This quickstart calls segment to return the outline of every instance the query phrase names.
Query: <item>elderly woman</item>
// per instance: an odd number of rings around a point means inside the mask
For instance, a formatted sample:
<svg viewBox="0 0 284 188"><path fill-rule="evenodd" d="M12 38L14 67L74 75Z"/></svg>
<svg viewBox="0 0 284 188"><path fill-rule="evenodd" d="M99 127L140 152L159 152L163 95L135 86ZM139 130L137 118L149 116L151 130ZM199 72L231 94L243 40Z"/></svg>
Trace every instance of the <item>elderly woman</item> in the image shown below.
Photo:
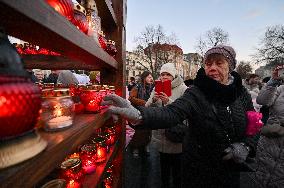
<svg viewBox="0 0 284 188"><path fill-rule="evenodd" d="M125 100L115 95L105 96L103 104L112 104L107 111L113 114L118 114L137 124L137 127L142 127L146 129L159 129L174 126L186 119L190 122L189 128L184 139L183 145L182 176L182 186L186 188L195 187L238 188L240 183L240 164L244 163L248 156L254 156L258 135L249 137L245 134L247 124L246 111L254 110L251 98L247 91L242 85L242 81L239 75L233 71L236 64L234 48L228 46L218 45L208 50L204 57L204 68L200 69L194 82L194 86L186 90L184 95L169 105L159 108L139 108L139 111L133 107Z"/></svg>
<svg viewBox="0 0 284 188"><path fill-rule="evenodd" d="M260 139L258 144L258 148L256 158L258 166L257 171L254 173L257 185L257 187L266 188L272 187L275 188L280 188L284 187L284 85L281 85L281 80L277 73L282 69L277 68L273 71L271 80L262 88L257 98L257 103L268 106L270 114L266 126L262 128L262 135Z"/></svg>

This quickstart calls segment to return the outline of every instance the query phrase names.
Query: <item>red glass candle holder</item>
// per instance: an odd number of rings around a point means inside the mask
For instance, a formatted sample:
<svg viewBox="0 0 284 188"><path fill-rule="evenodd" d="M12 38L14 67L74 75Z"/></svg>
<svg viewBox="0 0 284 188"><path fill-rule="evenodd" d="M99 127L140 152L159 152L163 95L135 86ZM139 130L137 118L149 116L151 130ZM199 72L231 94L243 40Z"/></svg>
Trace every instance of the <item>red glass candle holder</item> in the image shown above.
<svg viewBox="0 0 284 188"><path fill-rule="evenodd" d="M67 187L74 188L81 187L84 179L84 171L82 168L82 164L80 159L78 158L70 158L61 163L61 169L60 178L65 179L67 182Z"/></svg>
<svg viewBox="0 0 284 188"><path fill-rule="evenodd" d="M84 144L80 149L81 151L80 156L82 163L82 167L84 170L86 174L90 174L94 172L95 172L96 168L96 152L97 154L96 145L94 144Z"/></svg>
<svg viewBox="0 0 284 188"><path fill-rule="evenodd" d="M8 77L0 76L0 139L6 139L18 136L30 131L34 128L38 119L41 103L41 96L39 87L32 83L27 81L26 79L22 79L27 83L15 83L17 78ZM21 80L21 78L18 79Z"/></svg>
<svg viewBox="0 0 284 188"><path fill-rule="evenodd" d="M86 17L86 12L85 8L78 4L74 5L74 17L72 21L73 24L80 30L84 33L87 34L88 32L89 25Z"/></svg>
<svg viewBox="0 0 284 188"><path fill-rule="evenodd" d="M54 83L44 83L43 88L46 89L53 89L54 87Z"/></svg>
<svg viewBox="0 0 284 188"><path fill-rule="evenodd" d="M107 172L103 181L104 187L107 188L112 188L113 184L113 177L111 173Z"/></svg>
<svg viewBox="0 0 284 188"><path fill-rule="evenodd" d="M106 161L107 155L107 147L105 138L101 137L95 137L92 141L96 146L97 151L96 156L96 163L101 163Z"/></svg>
<svg viewBox="0 0 284 188"><path fill-rule="evenodd" d="M115 90L115 86L109 86L109 89L108 94L115 94L116 93Z"/></svg>
<svg viewBox="0 0 284 188"><path fill-rule="evenodd" d="M107 39L106 41L105 36L103 32L104 31L100 31L99 33L98 31L98 40L100 45L102 49L106 50L107 48Z"/></svg>
<svg viewBox="0 0 284 188"><path fill-rule="evenodd" d="M117 50L115 46L115 42L110 40L107 42L107 45L106 52L110 55L114 57L115 57L116 53L117 55Z"/></svg>
<svg viewBox="0 0 284 188"><path fill-rule="evenodd" d="M90 112L96 113L97 112L100 110L100 104L101 100L98 94L98 91L96 90L92 90L93 89L89 90L83 90L80 96L81 101L85 108L85 111Z"/></svg>
<svg viewBox="0 0 284 188"><path fill-rule="evenodd" d="M82 184L80 182L73 180L71 180L67 182L66 188L82 188Z"/></svg>
<svg viewBox="0 0 284 188"><path fill-rule="evenodd" d="M111 151L110 150L110 148L113 144L113 137L110 137L112 136L108 133L106 132L102 132L98 134L99 137L103 137L105 139L107 148L107 152Z"/></svg>
<svg viewBox="0 0 284 188"><path fill-rule="evenodd" d="M52 7L59 13L65 17L70 21L72 20L74 16L73 5L72 0L46 0L47 3Z"/></svg>

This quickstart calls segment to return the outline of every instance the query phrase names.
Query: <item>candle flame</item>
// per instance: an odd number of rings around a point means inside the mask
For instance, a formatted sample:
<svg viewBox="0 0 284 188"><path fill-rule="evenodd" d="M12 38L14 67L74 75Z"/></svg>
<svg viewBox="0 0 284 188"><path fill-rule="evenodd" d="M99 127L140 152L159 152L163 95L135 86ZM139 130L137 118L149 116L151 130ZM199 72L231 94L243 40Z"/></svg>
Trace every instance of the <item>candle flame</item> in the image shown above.
<svg viewBox="0 0 284 188"><path fill-rule="evenodd" d="M53 113L55 117L59 117L62 116L63 112L62 114L62 108L61 107L57 105L57 107L56 105Z"/></svg>

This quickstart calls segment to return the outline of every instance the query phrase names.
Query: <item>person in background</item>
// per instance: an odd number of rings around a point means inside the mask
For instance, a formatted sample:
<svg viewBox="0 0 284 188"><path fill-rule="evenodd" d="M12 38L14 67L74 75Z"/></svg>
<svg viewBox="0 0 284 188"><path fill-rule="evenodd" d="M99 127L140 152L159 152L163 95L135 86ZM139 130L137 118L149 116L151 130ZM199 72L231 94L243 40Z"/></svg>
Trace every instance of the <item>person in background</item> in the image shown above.
<svg viewBox="0 0 284 188"><path fill-rule="evenodd" d="M31 81L34 83L38 82L38 80L36 76L35 76L33 71L31 69L27 69L27 71L30 76Z"/></svg>
<svg viewBox="0 0 284 188"><path fill-rule="evenodd" d="M160 155L161 177L162 187L167 188L171 187L180 188L181 186L181 167L182 143L175 143L171 141L166 137L165 133L165 129L152 130L152 137L151 141L154 147L159 151ZM160 107L165 106L170 104L178 98L181 97L187 88L187 86L183 83L183 79L178 75L175 67L173 63L167 63L162 66L160 72L160 80L162 81L171 80L172 94L173 95L169 96L162 92L160 94L156 93L154 89L153 90L150 97L146 103L146 107L152 106L155 107ZM171 177L173 180L173 186L171 186Z"/></svg>
<svg viewBox="0 0 284 188"><path fill-rule="evenodd" d="M232 47L223 45L217 45L206 52L204 57L203 64L204 68L199 69L193 87L187 89L183 96L177 99L172 103L164 107L140 107L137 109L130 105L128 101L116 95L111 95L105 96L102 105L110 105L106 111L111 114L120 115L130 121L138 129L153 129L151 130L173 127L187 119L190 123L183 141L182 174L182 188L240 188L240 171L249 156L254 158L259 134L249 136L246 134L247 122L246 112L254 110L251 97L242 84L242 80L238 73L234 71L236 64L236 53Z"/></svg>
<svg viewBox="0 0 284 188"><path fill-rule="evenodd" d="M260 109L260 113L262 113L262 121L264 124L265 125L269 117L269 107L264 105L262 105L262 107ZM262 84L264 85L272 78L270 77L266 77L262 80Z"/></svg>
<svg viewBox="0 0 284 188"><path fill-rule="evenodd" d="M132 105L136 107L141 106L145 106L146 102L149 98L152 91L154 87L153 80L153 78L150 72L146 71L145 71L141 74L140 79L141 77L141 83L137 84L135 87L134 86L130 92L129 99L128 99L131 103ZM151 131L149 130L136 130L134 134L133 138L130 142L129 145L132 149L134 157L138 157L140 152L141 153L148 152L148 145L150 141L151 137Z"/></svg>
<svg viewBox="0 0 284 188"><path fill-rule="evenodd" d="M132 88L136 86L135 79L134 77L130 77L130 79L127 87L129 92L133 89Z"/></svg>
<svg viewBox="0 0 284 188"><path fill-rule="evenodd" d="M96 85L99 84L100 84L100 71L91 71L89 75L90 81L91 83Z"/></svg>
<svg viewBox="0 0 284 188"><path fill-rule="evenodd" d="M72 84L78 85L79 83L75 76L74 75L70 70L62 70L59 74L57 81L57 83L59 83L63 84L63 85L68 87L71 83Z"/></svg>
<svg viewBox="0 0 284 188"><path fill-rule="evenodd" d="M43 82L46 83L52 83L56 84L57 83L58 75L58 71L56 70L51 70L51 72L47 78L43 79Z"/></svg>
<svg viewBox="0 0 284 188"><path fill-rule="evenodd" d="M137 84L141 83L141 77L137 75L136 77L135 75L135 83Z"/></svg>
<svg viewBox="0 0 284 188"><path fill-rule="evenodd" d="M44 74L42 70L38 69L33 69L34 74L37 79L37 82L42 82L44 78Z"/></svg>
<svg viewBox="0 0 284 188"><path fill-rule="evenodd" d="M254 173L256 182L256 187L271 188L284 188L284 87L281 83L282 78L279 77L278 72L282 68L276 67L273 71L271 80L264 85L259 94L257 98L258 103L269 107L270 114L266 124L267 125L262 128L261 133L262 135L259 141L257 150L256 159L258 166L257 171Z"/></svg>
<svg viewBox="0 0 284 188"><path fill-rule="evenodd" d="M83 70L74 70L74 73L73 73L77 80L78 80L79 84L83 84L85 85L90 84L90 80L89 76L85 75Z"/></svg>
<svg viewBox="0 0 284 188"><path fill-rule="evenodd" d="M254 109L258 112L260 111L261 105L257 104L256 99L260 90L261 85L261 81L259 75L255 74L250 74L247 79L247 81L246 85L245 85L249 92L251 96L254 107Z"/></svg>

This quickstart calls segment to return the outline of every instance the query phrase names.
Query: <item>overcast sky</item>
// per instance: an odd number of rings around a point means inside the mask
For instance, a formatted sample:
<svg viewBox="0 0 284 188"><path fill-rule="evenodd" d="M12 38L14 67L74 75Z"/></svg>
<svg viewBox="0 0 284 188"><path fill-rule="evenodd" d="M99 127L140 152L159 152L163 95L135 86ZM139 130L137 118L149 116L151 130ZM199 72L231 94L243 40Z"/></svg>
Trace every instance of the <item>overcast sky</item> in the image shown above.
<svg viewBox="0 0 284 188"><path fill-rule="evenodd" d="M284 24L284 0L127 0L127 40L126 45L128 51L132 51L135 46L134 37L139 35L147 25L162 25L167 34L174 32L179 40L180 45L184 53L195 52L196 41L199 36L214 27L219 27L229 33L230 44L234 47L237 53L237 60L244 60L248 61L252 58L249 56L255 52L255 48L259 45L260 39L264 34L266 27L278 24Z"/></svg>

